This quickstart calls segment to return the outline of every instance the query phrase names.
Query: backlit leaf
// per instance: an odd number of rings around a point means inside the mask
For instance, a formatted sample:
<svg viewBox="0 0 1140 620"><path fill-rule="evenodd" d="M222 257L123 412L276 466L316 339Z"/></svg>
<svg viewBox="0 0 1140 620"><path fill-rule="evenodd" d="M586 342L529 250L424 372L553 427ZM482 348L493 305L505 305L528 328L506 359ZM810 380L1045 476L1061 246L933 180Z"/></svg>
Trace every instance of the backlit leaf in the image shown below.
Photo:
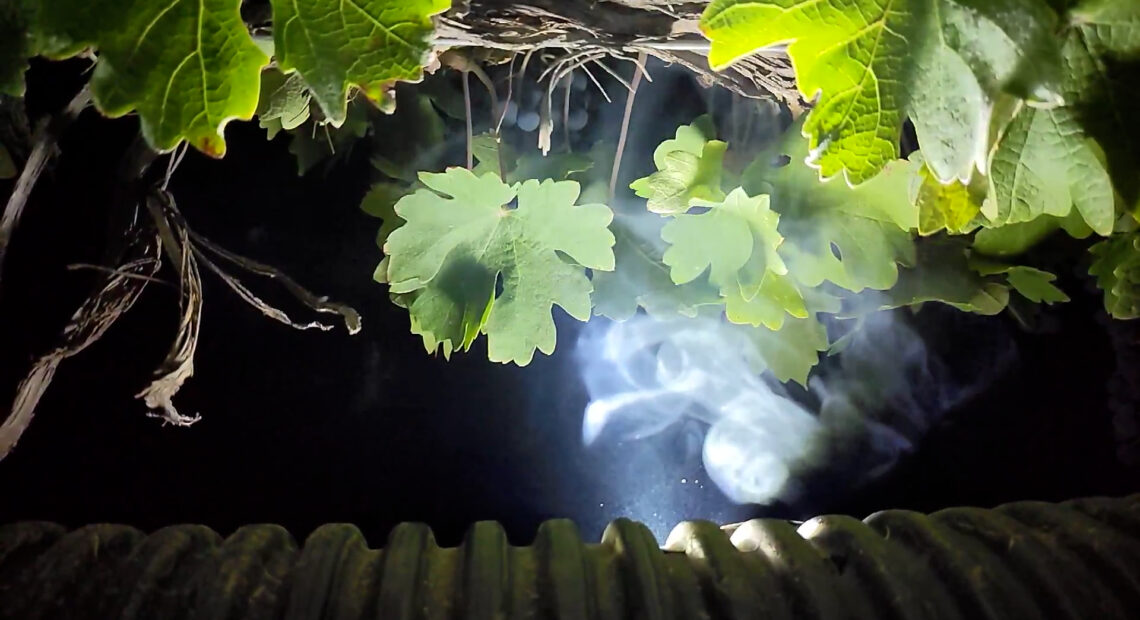
<svg viewBox="0 0 1140 620"><path fill-rule="evenodd" d="M807 100L820 97L802 130L824 179L843 172L851 184L865 183L898 157L900 132L904 118L911 117L930 165L938 180L969 179L973 167L985 171L990 116L996 99L1004 92L1052 103L1059 101L1053 85L1057 54L1052 33L1056 18L1043 2L1031 0L714 0L704 12L699 26L712 43L708 61L717 70L761 48L787 43L800 91Z"/></svg>
<svg viewBox="0 0 1140 620"><path fill-rule="evenodd" d="M357 87L371 100L383 109L391 100L389 92L397 81L420 81L431 46L429 38L433 31L431 17L448 9L451 0L272 0L276 60L283 71L299 71L326 117L337 127L345 120L347 94L350 87Z"/></svg>
<svg viewBox="0 0 1140 620"><path fill-rule="evenodd" d="M708 116L702 116L689 125L679 127L675 138L664 141L655 150L653 158L657 171L649 176L633 181L630 186L638 196L647 199L649 210L656 213L672 214L685 212L695 200L719 201L725 197L721 187L722 164L727 145L723 142L714 139L714 130Z"/></svg>
<svg viewBox="0 0 1140 620"><path fill-rule="evenodd" d="M251 40L240 14L241 0L173 0L166 2L107 0L40 0L35 25L36 51L54 58L70 57L87 47L97 48L99 58L91 78L92 97L100 111L114 118L137 110L146 140L159 151L169 151L184 139L206 154L219 158L226 152L222 129L232 119L250 119L257 108L260 70L270 60Z"/></svg>

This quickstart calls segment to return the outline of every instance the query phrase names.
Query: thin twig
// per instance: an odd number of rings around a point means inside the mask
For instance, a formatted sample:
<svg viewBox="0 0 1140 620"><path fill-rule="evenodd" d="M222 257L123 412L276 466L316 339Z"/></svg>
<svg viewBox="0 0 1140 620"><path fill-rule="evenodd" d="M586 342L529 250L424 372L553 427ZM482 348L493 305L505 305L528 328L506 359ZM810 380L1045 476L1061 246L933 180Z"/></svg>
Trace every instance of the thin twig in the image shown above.
<svg viewBox="0 0 1140 620"><path fill-rule="evenodd" d="M273 267L236 254L217 245L191 229L187 231L196 251L200 251L197 246L205 249L237 266L257 275L278 281L284 288L300 301L316 312L336 314L342 318L349 334L357 334L361 329L361 318L356 310L342 303L329 301L327 297L315 295L297 283L287 275ZM291 321L281 321L296 327L299 327ZM202 260L208 267L212 264L208 260Z"/></svg>
<svg viewBox="0 0 1140 620"><path fill-rule="evenodd" d="M111 275L142 280L153 283L166 286L174 286L172 283L160 278L147 276L134 273L127 271L134 265L125 265L118 268L112 268L100 265L85 263L73 263L66 266L69 271L88 270L96 271Z"/></svg>
<svg viewBox="0 0 1140 620"><path fill-rule="evenodd" d="M616 187L623 153L628 133L629 122L636 93L641 80L642 72L641 68L646 60L646 53L642 51L639 55L640 63L636 63L632 82L628 94L621 128L613 165L609 187L609 200L612 205L616 192Z"/></svg>
<svg viewBox="0 0 1140 620"><path fill-rule="evenodd" d="M599 91L608 103L612 103L612 100L605 89L589 69L587 65L583 65L581 67L591 81Z"/></svg>

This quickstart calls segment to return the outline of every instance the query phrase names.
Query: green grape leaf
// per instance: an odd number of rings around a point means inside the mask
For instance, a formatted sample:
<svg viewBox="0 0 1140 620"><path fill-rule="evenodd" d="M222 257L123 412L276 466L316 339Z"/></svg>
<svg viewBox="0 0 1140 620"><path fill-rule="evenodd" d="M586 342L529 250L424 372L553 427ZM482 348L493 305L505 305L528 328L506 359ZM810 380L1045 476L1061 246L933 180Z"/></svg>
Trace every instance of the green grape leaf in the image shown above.
<svg viewBox="0 0 1140 620"><path fill-rule="evenodd" d="M259 73L270 59L252 41L240 14L241 0L172 0L168 2L126 2L119 0L40 0L32 26L37 42L34 51L57 59L72 56L91 46L100 53L90 82L93 100L101 113L116 118L137 110L145 138L157 151L170 151L183 140L212 157L225 155L224 127L232 119L250 120L258 107Z"/></svg>
<svg viewBox="0 0 1140 620"><path fill-rule="evenodd" d="M1067 74L1062 84L1065 101L1086 135L1096 140L1103 151L1104 163L1122 200L1129 210L1140 210L1140 116L1135 113L1135 102L1140 99L1140 3L1115 0L1082 0L1070 11L1067 21L1071 29L1065 38L1062 49Z"/></svg>
<svg viewBox="0 0 1140 620"><path fill-rule="evenodd" d="M1005 92L1052 103L1060 101L1053 86L1057 63L1053 13L1040 0L852 0L713 0L702 15L700 28L712 43L708 62L717 70L761 48L787 42L801 94L808 100L820 97L803 128L820 175L826 179L842 172L853 186L870 180L898 156L900 130L905 117L912 119L932 171L942 182L970 179L972 169L985 170L990 117L996 100Z"/></svg>
<svg viewBox="0 0 1140 620"><path fill-rule="evenodd" d="M272 0L275 50L278 64L285 71L297 70L305 80L324 114L336 127L345 121L348 87L356 87L382 109L390 108L391 97L389 92L397 81L421 81L425 62L431 50L430 37L433 32L432 16L447 10L451 5L448 0Z"/></svg>
<svg viewBox="0 0 1140 620"><path fill-rule="evenodd" d="M275 69L267 69L261 73L261 94L256 113L261 127L267 130L267 139L273 139L281 130L294 130L310 118L310 96L305 87L303 79L297 74L286 75Z"/></svg>
<svg viewBox="0 0 1140 620"><path fill-rule="evenodd" d="M464 168L452 168L443 173L421 173L420 178L425 187L398 201L394 211L406 222L388 236L384 249L388 257L387 278L392 294L414 293L408 308L427 345L438 344L445 352L468 348L480 331L488 336L488 357L493 361L529 364L536 350L550 354L557 338L551 310L555 304L580 321L589 319L591 285L584 268L611 271L614 267L614 237L607 227L613 216L609 208L599 204L574 205L580 195L578 183L528 180L520 185L506 185L494 173L477 176Z"/></svg>
<svg viewBox="0 0 1140 620"><path fill-rule="evenodd" d="M670 267L672 281L680 285L691 282L707 270L709 282L718 288L725 299L728 317L732 322L766 326L778 330L783 322L785 313L806 319L807 313L802 296L787 276L788 270L777 250L784 238L776 231L780 216L770 209L768 196L749 197L742 188L733 189L722 202L695 202L710 209L702 214L678 214L662 228L661 237L670 246L663 254L663 262Z"/></svg>
<svg viewBox="0 0 1140 620"><path fill-rule="evenodd" d="M1089 273L1096 278L1097 285L1104 291L1104 305L1110 315L1119 319L1133 319L1140 318L1140 233L1134 232L1129 234L1116 236L1094 245L1090 250L1094 257Z"/></svg>
<svg viewBox="0 0 1140 620"><path fill-rule="evenodd" d="M887 291L879 292L870 291L844 299L844 306L839 315L844 318L856 317L878 310L911 306L928 302L944 303L965 311L986 315L997 315L1008 305L1009 291L1007 287L991 278L983 276L971 268L967 248L961 240L932 238L919 245L914 266L900 270L897 283Z"/></svg>
<svg viewBox="0 0 1140 620"><path fill-rule="evenodd" d="M910 159L918 170L912 188L914 202L918 210L918 233L927 236L943 230L952 234L961 234L969 232L978 227L978 220L987 196L988 183L985 177L975 174L967 185L956 179L947 184L941 183L924 163L920 153L916 152Z"/></svg>
<svg viewBox="0 0 1140 620"><path fill-rule="evenodd" d="M806 387L809 373L818 362L820 353L828 350L829 346L827 332L823 325L813 318L788 318L779 330L743 325L734 326L743 337L748 339L756 348L756 357L750 356L754 372L771 371L776 378L783 382L794 381Z"/></svg>
<svg viewBox="0 0 1140 620"><path fill-rule="evenodd" d="M634 214L615 213L614 220L610 227L616 239L614 250L616 263L614 271L594 271L591 279L594 291L592 296L595 314L621 321L631 318L640 306L654 318L665 319L679 315L695 317L700 307L722 303L718 290L702 277L683 284L675 284L670 276L670 268L663 262L664 245L660 232L668 219L655 214L642 212Z"/></svg>
<svg viewBox="0 0 1140 620"><path fill-rule="evenodd" d="M807 144L792 127L785 135L785 139L760 155L744 172L742 180L748 195L769 193L772 207L780 216L780 232L786 240L781 249L791 274L803 285L814 288L826 280L854 292L869 288L883 290L891 287L898 277L898 265L912 264L914 255L914 245L909 231L918 226L918 211L909 197L911 163L896 159L881 175L854 189L835 179L820 183L817 174L805 163Z"/></svg>
<svg viewBox="0 0 1140 620"><path fill-rule="evenodd" d="M970 265L975 271L984 276L993 275L1004 275L1009 285L1025 298L1032 302L1049 304L1069 301L1069 297L1053 283L1056 279L1055 275L1049 272L1026 266L1011 265L995 261L979 256L970 256Z"/></svg>
<svg viewBox="0 0 1140 620"><path fill-rule="evenodd" d="M1000 225L1027 222L1045 215L1066 217L1074 208L1094 231L1102 235L1109 234L1115 221L1114 191L1107 171L1101 163L1095 142L1084 137L1070 108L1061 107L1046 111L1025 106L1014 118L1000 138L992 156L990 168L997 214L992 223Z"/></svg>
<svg viewBox="0 0 1140 620"><path fill-rule="evenodd" d="M723 158L727 147L726 143L713 139L714 131L711 121L707 116L702 116L689 125L678 127L674 138L662 142L655 150L653 157L657 172L636 180L629 185L636 195L648 199L648 209L655 213L671 214L685 212L695 200L719 201L724 198L721 183Z"/></svg>

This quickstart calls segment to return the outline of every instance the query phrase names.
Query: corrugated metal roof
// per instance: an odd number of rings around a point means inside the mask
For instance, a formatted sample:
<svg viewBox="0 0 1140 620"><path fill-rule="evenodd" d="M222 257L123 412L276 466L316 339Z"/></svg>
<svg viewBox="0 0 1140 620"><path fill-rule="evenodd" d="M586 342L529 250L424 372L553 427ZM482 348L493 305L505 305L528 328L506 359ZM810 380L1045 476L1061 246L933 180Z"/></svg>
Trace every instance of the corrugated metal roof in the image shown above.
<svg viewBox="0 0 1140 620"><path fill-rule="evenodd" d="M1022 501L993 509L953 508L927 515L903 510L885 510L860 521L846 516L825 515L796 526L786 521L759 519L723 528L704 521L678 524L662 547L645 526L623 519L611 523L599 544L584 543L571 521L544 522L531 546L512 547L498 523L475 523L460 547L440 548L425 524L397 525L382 548L370 548L356 526L330 523L314 531L300 548L288 532L277 525L247 525L225 538L200 525L177 525L147 535L128 526L97 524L70 531L49 522L20 523L0 527L0 619L97 618L473 619L556 618L562 619L959 618L1140 618L1140 494L1121 499L1093 498L1054 504Z"/></svg>

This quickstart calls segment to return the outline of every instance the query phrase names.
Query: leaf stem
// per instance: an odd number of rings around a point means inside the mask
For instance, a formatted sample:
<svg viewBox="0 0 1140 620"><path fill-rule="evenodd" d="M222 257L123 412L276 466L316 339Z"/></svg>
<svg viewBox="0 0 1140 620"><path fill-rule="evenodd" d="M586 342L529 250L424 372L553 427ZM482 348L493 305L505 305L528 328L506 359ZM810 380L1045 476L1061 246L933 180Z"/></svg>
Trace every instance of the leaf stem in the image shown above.
<svg viewBox="0 0 1140 620"><path fill-rule="evenodd" d="M611 174L608 196L612 206L616 192L616 186L622 157L628 134L628 128L636 93L642 77L642 69L646 61L646 52L641 52L638 57L638 63L635 63L635 69L628 93L618 142Z"/></svg>

